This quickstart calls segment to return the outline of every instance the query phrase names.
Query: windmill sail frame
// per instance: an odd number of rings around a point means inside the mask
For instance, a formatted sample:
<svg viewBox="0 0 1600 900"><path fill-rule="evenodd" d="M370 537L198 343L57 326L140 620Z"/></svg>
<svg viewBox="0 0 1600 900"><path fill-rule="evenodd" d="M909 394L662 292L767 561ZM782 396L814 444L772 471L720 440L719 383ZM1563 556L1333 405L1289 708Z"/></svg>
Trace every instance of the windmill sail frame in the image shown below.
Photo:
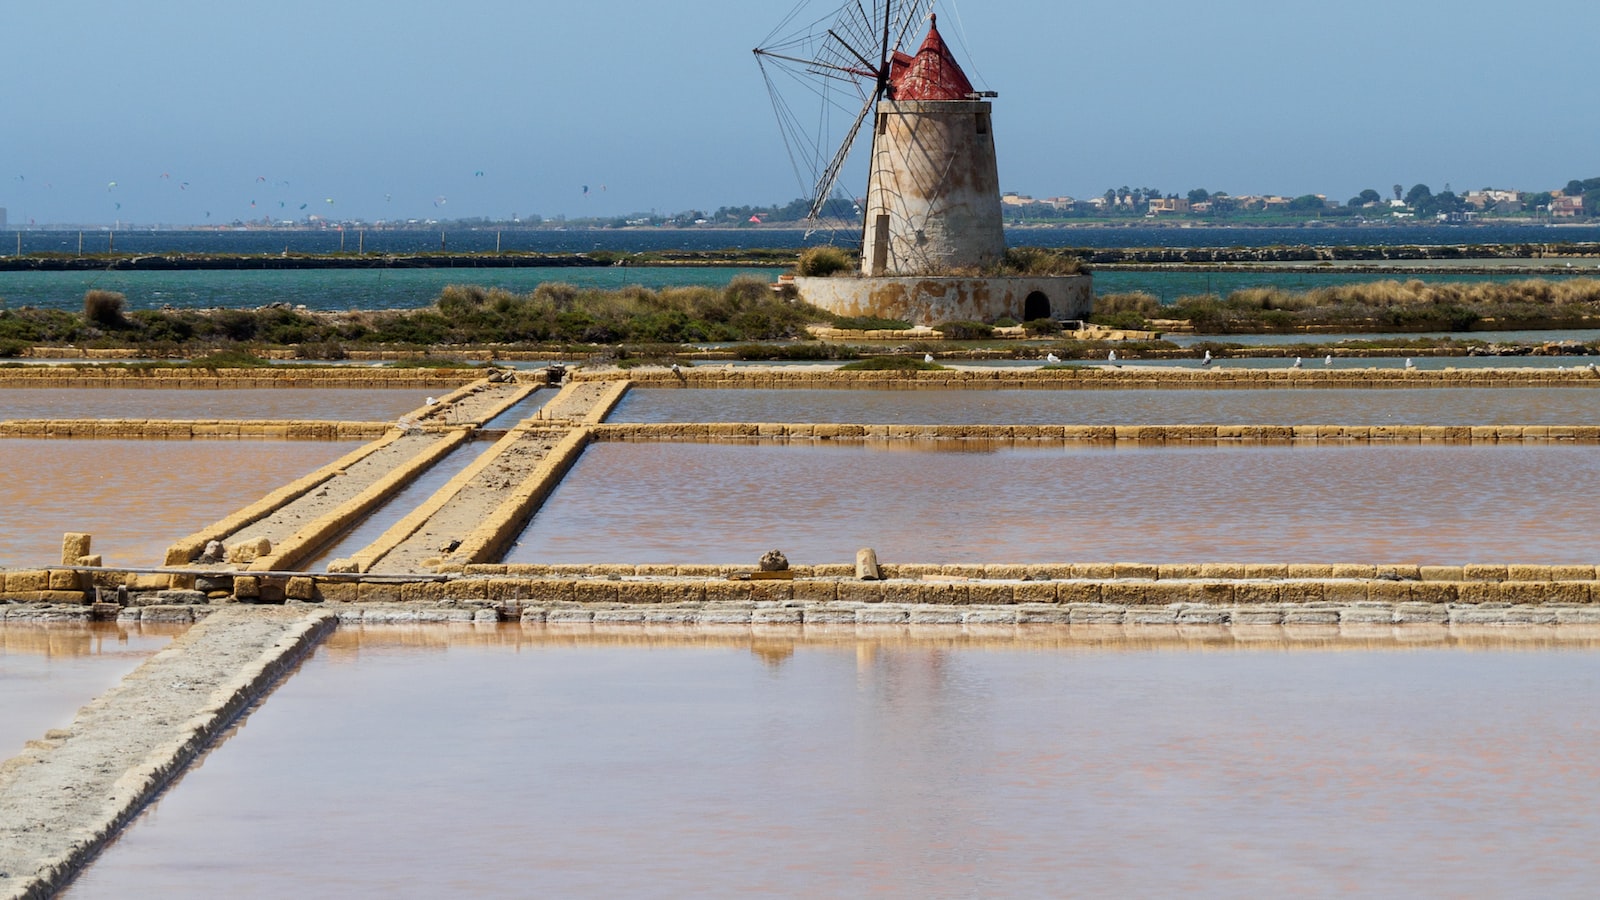
<svg viewBox="0 0 1600 900"><path fill-rule="evenodd" d="M784 38L773 36L753 51L764 73L791 161L812 201L806 219L816 223L834 191L868 116L888 92L891 69L913 27L933 10L934 0L849 0L834 13ZM768 60L786 69L789 75L819 97L822 106L814 131L803 127L767 71ZM842 140L836 146L826 136L830 108L840 118L851 116ZM847 110L829 89L841 82L854 87L860 110ZM809 185L801 174L801 155L809 166ZM784 22L792 22L807 3L803 0Z"/></svg>

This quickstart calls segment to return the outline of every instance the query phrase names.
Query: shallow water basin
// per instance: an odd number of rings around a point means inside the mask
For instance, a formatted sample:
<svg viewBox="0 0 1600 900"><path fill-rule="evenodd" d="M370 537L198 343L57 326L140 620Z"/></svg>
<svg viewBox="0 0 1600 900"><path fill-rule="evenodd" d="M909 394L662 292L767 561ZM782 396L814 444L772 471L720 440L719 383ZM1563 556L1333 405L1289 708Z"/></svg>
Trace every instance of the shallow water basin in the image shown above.
<svg viewBox="0 0 1600 900"><path fill-rule="evenodd" d="M424 406L428 391L413 389L180 389L158 388L14 388L0 393L0 419L114 419L388 421Z"/></svg>
<svg viewBox="0 0 1600 900"><path fill-rule="evenodd" d="M885 630L878 636L796 629L652 632L507 626L497 628L343 629L93 864L66 896L859 896L1137 896L1359 893L1391 895L1583 895L1600 878L1597 725L1587 711L1600 684L1600 655L1592 641L1572 644L1329 642L1294 650L1288 643L1135 639L1078 629L1018 630L992 641L957 630Z"/></svg>
<svg viewBox="0 0 1600 900"><path fill-rule="evenodd" d="M42 738L48 730L68 726L79 707L112 687L129 672L180 634L186 626L100 623L62 623L34 624L13 622L0 623L0 719L0 759L9 758L22 750L26 741Z"/></svg>
<svg viewBox="0 0 1600 900"><path fill-rule="evenodd" d="M72 440L0 438L0 567L46 566L60 563L63 532L88 532L93 538L91 550L109 565L148 566L161 564L169 544L259 499L268 492L318 468L361 446L360 442Z"/></svg>
<svg viewBox="0 0 1600 900"><path fill-rule="evenodd" d="M1308 389L951 390L785 389L632 389L607 419L614 422L755 422L881 424L971 424L1026 425L1042 424L1155 425L1162 424L1499 425L1591 424L1600 421L1600 389L1566 388Z"/></svg>
<svg viewBox="0 0 1600 900"><path fill-rule="evenodd" d="M1449 565L1496 562L1595 564L1594 526L1600 519L1600 453L1590 446L1432 445L1181 447L1038 447L954 441L883 444L602 443L589 447L507 554L508 563L755 563L766 550L780 549L796 564L853 563L857 549L871 546L884 563L1237 562L1284 563L1407 563Z"/></svg>

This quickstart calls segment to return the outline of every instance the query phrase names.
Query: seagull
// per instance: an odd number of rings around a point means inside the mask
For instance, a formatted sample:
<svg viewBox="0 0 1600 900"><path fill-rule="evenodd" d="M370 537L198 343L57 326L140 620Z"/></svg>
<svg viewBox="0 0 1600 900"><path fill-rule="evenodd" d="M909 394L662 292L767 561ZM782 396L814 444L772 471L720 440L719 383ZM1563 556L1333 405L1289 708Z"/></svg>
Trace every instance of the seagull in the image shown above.
<svg viewBox="0 0 1600 900"><path fill-rule="evenodd" d="M1404 368L1407 370L1415 370L1415 364L1411 358L1406 358L1404 364Z"/></svg>
<svg viewBox="0 0 1600 900"><path fill-rule="evenodd" d="M1060 358L1052 352L1047 353L1046 360L1047 364L1055 364L1060 362Z"/></svg>
<svg viewBox="0 0 1600 900"><path fill-rule="evenodd" d="M1109 350L1107 360L1111 365L1121 367L1114 350Z"/></svg>
<svg viewBox="0 0 1600 900"><path fill-rule="evenodd" d="M1201 366L1210 366L1214 360L1210 351L1206 350L1203 358L1200 363Z"/></svg>
<svg viewBox="0 0 1600 900"><path fill-rule="evenodd" d="M680 366L675 362L670 365L670 371L675 375L680 375Z"/></svg>
<svg viewBox="0 0 1600 900"><path fill-rule="evenodd" d="M934 358L931 353L925 353L923 361L926 363L934 363Z"/></svg>
<svg viewBox="0 0 1600 900"><path fill-rule="evenodd" d="M425 405L430 406L436 405L438 403L438 399L432 396L425 397Z"/></svg>
<svg viewBox="0 0 1600 900"><path fill-rule="evenodd" d="M1303 363L1302 358L1297 356L1294 362L1290 368L1294 369L1298 369L1302 368Z"/></svg>
<svg viewBox="0 0 1600 900"><path fill-rule="evenodd" d="M1324 357L1324 367L1331 367L1333 362L1333 358L1330 353Z"/></svg>

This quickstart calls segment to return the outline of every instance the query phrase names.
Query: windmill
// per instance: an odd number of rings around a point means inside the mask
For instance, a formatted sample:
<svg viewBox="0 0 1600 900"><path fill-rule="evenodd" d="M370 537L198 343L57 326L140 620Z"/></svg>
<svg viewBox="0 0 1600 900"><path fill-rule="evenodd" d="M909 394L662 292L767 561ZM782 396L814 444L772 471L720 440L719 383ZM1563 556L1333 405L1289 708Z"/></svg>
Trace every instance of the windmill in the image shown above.
<svg viewBox="0 0 1600 900"><path fill-rule="evenodd" d="M811 201L806 218L815 223L826 207L865 122L876 104L889 92L893 65L913 27L930 15L934 0L850 0L841 9L792 30L805 4L796 7L754 53L763 74L792 163ZM790 97L794 95L819 102L817 112L802 111ZM843 139L832 138L843 121Z"/></svg>
<svg viewBox="0 0 1600 900"><path fill-rule="evenodd" d="M851 152L871 115L871 149L866 193L855 212L862 216L860 278L796 278L793 285L802 299L843 316L870 315L929 324L957 319L992 321L999 319L1082 318L1093 301L1089 277L1039 278L1000 274L1006 251L990 102L995 92L975 90L940 33L931 0L846 0L845 7L782 38L769 38L756 52L797 176L811 196L808 217L814 223L826 212ZM814 120L787 99L782 87L799 88L820 108ZM906 40L925 26L927 33L913 53L905 52ZM802 3L777 30L797 22Z"/></svg>

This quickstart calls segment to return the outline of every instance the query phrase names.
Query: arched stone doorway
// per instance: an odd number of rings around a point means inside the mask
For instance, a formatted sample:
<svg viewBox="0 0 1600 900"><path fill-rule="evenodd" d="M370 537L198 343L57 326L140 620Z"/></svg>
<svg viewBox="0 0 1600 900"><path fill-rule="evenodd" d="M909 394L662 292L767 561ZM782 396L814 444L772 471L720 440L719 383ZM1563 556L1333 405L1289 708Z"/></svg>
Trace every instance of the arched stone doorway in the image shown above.
<svg viewBox="0 0 1600 900"><path fill-rule="evenodd" d="M1049 297L1041 291L1033 291L1026 296L1024 303L1023 321L1051 318L1051 305Z"/></svg>

